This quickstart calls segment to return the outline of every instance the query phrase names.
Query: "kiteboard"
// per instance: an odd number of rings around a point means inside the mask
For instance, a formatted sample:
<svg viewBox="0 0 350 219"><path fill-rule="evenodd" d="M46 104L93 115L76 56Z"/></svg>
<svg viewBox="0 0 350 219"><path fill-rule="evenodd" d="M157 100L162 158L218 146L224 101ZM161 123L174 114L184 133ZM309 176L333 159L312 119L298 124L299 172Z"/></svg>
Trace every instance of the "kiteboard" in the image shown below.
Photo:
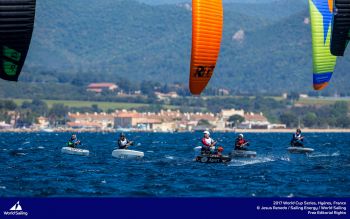
<svg viewBox="0 0 350 219"><path fill-rule="evenodd" d="M195 155L200 155L201 153L201 151L202 147L200 146L198 146L194 148Z"/></svg>
<svg viewBox="0 0 350 219"><path fill-rule="evenodd" d="M112 156L117 158L132 159L139 159L144 157L144 152L137 151L133 150L123 149L117 149L112 152Z"/></svg>
<svg viewBox="0 0 350 219"><path fill-rule="evenodd" d="M287 150L291 153L311 153L315 150L311 148L299 147L288 147Z"/></svg>
<svg viewBox="0 0 350 219"><path fill-rule="evenodd" d="M70 154L74 155L78 155L87 156L89 155L89 150L82 149L69 147L63 147L61 150L62 153Z"/></svg>
<svg viewBox="0 0 350 219"><path fill-rule="evenodd" d="M201 155L196 157L196 161L202 163L224 163L232 161L230 160L232 159L228 156L209 155Z"/></svg>
<svg viewBox="0 0 350 219"><path fill-rule="evenodd" d="M243 150L233 150L230 154L231 157L234 158L249 158L256 157L257 153L255 151Z"/></svg>

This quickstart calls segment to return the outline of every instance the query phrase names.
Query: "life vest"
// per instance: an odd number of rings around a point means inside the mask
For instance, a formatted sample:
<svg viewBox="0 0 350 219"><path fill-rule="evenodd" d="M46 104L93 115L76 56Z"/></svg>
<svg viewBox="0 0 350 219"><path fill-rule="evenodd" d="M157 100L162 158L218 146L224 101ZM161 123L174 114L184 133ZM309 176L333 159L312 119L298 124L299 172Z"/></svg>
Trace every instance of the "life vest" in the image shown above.
<svg viewBox="0 0 350 219"><path fill-rule="evenodd" d="M293 141L297 141L301 140L302 142L302 139L299 139L303 136L300 134L296 134L295 132L293 139Z"/></svg>
<svg viewBox="0 0 350 219"><path fill-rule="evenodd" d="M127 139L123 139L125 140L120 140L120 145L123 146L127 145L128 142Z"/></svg>
<svg viewBox="0 0 350 219"><path fill-rule="evenodd" d="M240 146L244 144L245 143L247 142L243 139L241 139L237 141L238 146Z"/></svg>
<svg viewBox="0 0 350 219"><path fill-rule="evenodd" d="M214 142L212 138L203 138L202 141L203 146L210 147L208 146L212 146L210 145Z"/></svg>

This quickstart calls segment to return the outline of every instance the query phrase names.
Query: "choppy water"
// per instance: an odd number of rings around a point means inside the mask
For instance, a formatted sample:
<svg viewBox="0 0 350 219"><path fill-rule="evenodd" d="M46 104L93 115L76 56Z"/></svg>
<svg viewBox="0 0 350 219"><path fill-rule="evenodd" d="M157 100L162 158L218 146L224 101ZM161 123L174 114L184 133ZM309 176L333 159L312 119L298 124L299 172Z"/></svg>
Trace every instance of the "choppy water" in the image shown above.
<svg viewBox="0 0 350 219"><path fill-rule="evenodd" d="M250 148L258 152L258 157L251 159L243 159L235 160L227 164L204 164L193 162L194 155L193 148L198 145L201 133L183 133L170 134L148 133L128 133L128 137L136 142L134 149L145 151L145 158L141 160L120 160L112 157L111 153L115 144L116 134L90 133L77 134L84 143L84 147L90 150L90 156L86 157L73 155L61 154L60 150L70 136L70 133L0 133L0 197L24 196L29 197L120 197L131 196L135 197L150 196L173 197L272 197L350 197L350 134L305 134L307 139L307 146L316 149L312 155L290 154L286 151L291 135L287 134L246 134L247 138L252 142ZM234 134L224 133L220 133L212 135L225 147L226 154L231 150Z"/></svg>

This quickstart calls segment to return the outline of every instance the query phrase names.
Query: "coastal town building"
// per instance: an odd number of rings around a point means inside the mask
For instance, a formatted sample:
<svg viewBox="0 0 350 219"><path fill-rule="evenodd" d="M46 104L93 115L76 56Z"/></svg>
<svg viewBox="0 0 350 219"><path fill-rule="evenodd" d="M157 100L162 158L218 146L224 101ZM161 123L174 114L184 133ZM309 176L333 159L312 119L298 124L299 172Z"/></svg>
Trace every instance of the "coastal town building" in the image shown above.
<svg viewBox="0 0 350 219"><path fill-rule="evenodd" d="M114 118L114 128L119 129L133 129L133 128L141 130L148 131L153 130L155 125L157 124L161 124L161 121L151 117L147 114L143 113L139 113L135 111L120 111L122 112L117 112L115 117Z"/></svg>
<svg viewBox="0 0 350 219"><path fill-rule="evenodd" d="M41 116L37 118L37 126L42 129L45 128L49 127L49 119L46 117Z"/></svg>
<svg viewBox="0 0 350 219"><path fill-rule="evenodd" d="M117 96L120 97L128 98L133 97L142 97L143 95L141 91L139 90L134 91L126 92L123 90L119 89L117 93Z"/></svg>
<svg viewBox="0 0 350 219"><path fill-rule="evenodd" d="M114 91L118 89L118 86L116 84L112 83L92 83L88 85L87 90L88 91L97 93L101 93L107 91Z"/></svg>
<svg viewBox="0 0 350 219"><path fill-rule="evenodd" d="M111 128L114 126L114 121L115 113L109 114L102 112L104 113L81 113L77 112L79 113L68 113L68 118L69 122L67 122L67 126L70 128L77 128L98 129L102 129L100 130Z"/></svg>
<svg viewBox="0 0 350 219"><path fill-rule="evenodd" d="M268 129L270 124L267 118L261 113L256 114L251 112L249 113L245 113L244 116L244 120L238 127L238 128L251 129Z"/></svg>
<svg viewBox="0 0 350 219"><path fill-rule="evenodd" d="M220 113L220 115L224 120L228 120L231 116L237 115L243 117L244 117L245 113L245 111L244 110L228 109L222 109Z"/></svg>
<svg viewBox="0 0 350 219"><path fill-rule="evenodd" d="M82 129L99 130L103 130L103 126L99 123L95 122L67 122L67 126L70 128L77 129Z"/></svg>
<svg viewBox="0 0 350 219"><path fill-rule="evenodd" d="M0 121L0 130L7 130L13 128L13 125L9 124L8 124L4 121Z"/></svg>
<svg viewBox="0 0 350 219"><path fill-rule="evenodd" d="M10 126L11 124L14 128L16 124L16 121L20 118L20 114L15 111L8 111L7 113L8 117L9 115L11 119L10 120Z"/></svg>
<svg viewBox="0 0 350 219"><path fill-rule="evenodd" d="M160 100L169 100L173 98L177 98L180 96L175 92L164 93L160 92L155 92L156 97Z"/></svg>
<svg viewBox="0 0 350 219"><path fill-rule="evenodd" d="M218 95L221 96L229 96L230 95L230 91L227 89L222 88L218 90Z"/></svg>
<svg viewBox="0 0 350 219"><path fill-rule="evenodd" d="M165 132L188 131L201 131L205 130L226 131L234 131L235 128L246 129L263 129L286 128L285 124L271 124L265 116L261 113L245 112L244 110L228 109L222 109L218 114L210 113L206 113L198 112L194 113L190 112L183 113L178 110L167 110L162 110L159 112L138 112L134 110L117 110L111 113L107 113L103 112L99 113L95 112L96 113L68 113L64 124L56 128L79 129L97 131L111 130L128 131L142 131ZM40 115L37 119L37 124L31 128L35 128L41 130L49 128L49 119ZM238 115L244 119L234 127L228 125L230 117ZM4 122L0 122L0 129L14 128L13 124L7 124Z"/></svg>

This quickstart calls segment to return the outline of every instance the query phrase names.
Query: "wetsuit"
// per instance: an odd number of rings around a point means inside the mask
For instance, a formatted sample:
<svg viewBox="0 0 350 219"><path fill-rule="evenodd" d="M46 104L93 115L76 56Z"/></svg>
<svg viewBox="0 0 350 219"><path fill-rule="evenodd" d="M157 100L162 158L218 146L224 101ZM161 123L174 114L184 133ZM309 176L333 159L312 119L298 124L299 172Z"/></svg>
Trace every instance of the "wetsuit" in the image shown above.
<svg viewBox="0 0 350 219"><path fill-rule="evenodd" d="M79 144L80 144L80 141L77 139L70 139L67 144L68 146L74 148Z"/></svg>
<svg viewBox="0 0 350 219"><path fill-rule="evenodd" d="M124 140L119 139L118 141L118 145L119 149L128 149L126 148L130 145L130 141L125 138Z"/></svg>
<svg viewBox="0 0 350 219"><path fill-rule="evenodd" d="M244 148L244 145L247 145L248 141L246 141L246 140L242 138L243 139L237 138L236 137L235 144L235 150L246 150L248 149Z"/></svg>
<svg viewBox="0 0 350 219"><path fill-rule="evenodd" d="M291 141L291 146L298 147L303 147L304 145L302 135L300 134L295 133L295 135L294 133Z"/></svg>

